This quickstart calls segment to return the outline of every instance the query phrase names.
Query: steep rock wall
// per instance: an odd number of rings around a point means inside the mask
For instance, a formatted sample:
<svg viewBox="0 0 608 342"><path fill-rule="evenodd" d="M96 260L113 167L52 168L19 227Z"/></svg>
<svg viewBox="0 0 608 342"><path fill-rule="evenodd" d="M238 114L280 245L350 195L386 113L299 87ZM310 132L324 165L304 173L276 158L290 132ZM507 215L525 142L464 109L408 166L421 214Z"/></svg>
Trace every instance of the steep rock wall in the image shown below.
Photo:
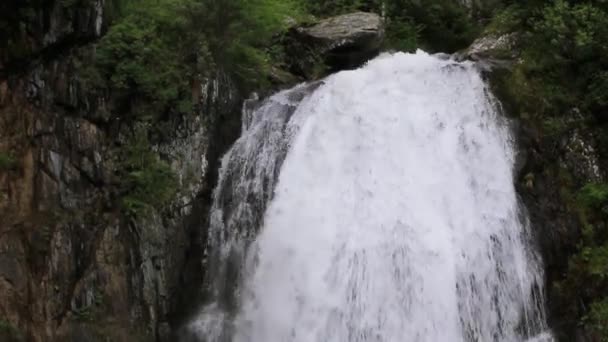
<svg viewBox="0 0 608 342"><path fill-rule="evenodd" d="M81 67L93 61L96 42L107 26L106 2L100 0L78 2L74 7L66 7L64 2L56 1L37 7L32 5L33 15L21 20L22 30L11 32L7 45L18 41L25 45L20 55L1 55L0 74L0 152L10 156L10 165L0 168L0 319L11 331L14 339L33 341L96 341L109 339L113 341L170 340L171 325L179 323L203 273L200 263L203 245L201 229L205 222L219 156L239 131L240 95L229 77L219 71L214 77L193 82L193 93L199 104L191 114L165 120L162 124L163 138L152 141L151 151L170 165L178 180L179 190L169 206L150 211L138 217L126 216L118 204L121 196L118 175L120 150L135 130L149 128L150 123L122 120L116 113L109 91L90 87ZM9 3L3 4L14 9L21 5Z"/></svg>

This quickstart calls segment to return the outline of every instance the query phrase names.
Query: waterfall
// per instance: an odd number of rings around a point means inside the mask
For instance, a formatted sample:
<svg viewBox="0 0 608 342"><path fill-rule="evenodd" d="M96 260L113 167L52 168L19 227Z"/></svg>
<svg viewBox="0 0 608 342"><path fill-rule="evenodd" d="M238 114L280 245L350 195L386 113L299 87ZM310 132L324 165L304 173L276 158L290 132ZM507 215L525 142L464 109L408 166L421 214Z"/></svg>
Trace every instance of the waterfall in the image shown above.
<svg viewBox="0 0 608 342"><path fill-rule="evenodd" d="M361 69L336 73L318 84L304 85L277 94L253 108L246 106L242 136L224 158L212 208L207 258L209 299L190 327L199 342L489 342L554 341L545 324L542 266L533 244L525 212L519 205L514 187L514 142L506 119L498 114L497 105L474 64L419 53L382 55Z"/></svg>

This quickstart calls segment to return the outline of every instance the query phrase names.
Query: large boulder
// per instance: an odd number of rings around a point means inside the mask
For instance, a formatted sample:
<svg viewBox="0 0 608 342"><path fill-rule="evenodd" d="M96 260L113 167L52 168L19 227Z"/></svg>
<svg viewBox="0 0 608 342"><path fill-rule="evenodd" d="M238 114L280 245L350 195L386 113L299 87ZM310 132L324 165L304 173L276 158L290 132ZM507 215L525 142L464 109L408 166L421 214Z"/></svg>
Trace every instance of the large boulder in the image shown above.
<svg viewBox="0 0 608 342"><path fill-rule="evenodd" d="M325 19L313 25L296 27L290 30L285 43L286 51L289 58L289 68L292 73L311 79L321 76L328 72L359 67L364 63L378 54L384 39L384 27L382 18L378 14L362 12L356 12Z"/></svg>
<svg viewBox="0 0 608 342"><path fill-rule="evenodd" d="M470 60L478 62L481 67L492 68L503 68L512 66L517 60L520 53L517 47L519 36L515 33L509 33L505 34L491 34L483 35L475 40L468 48L455 54L456 60Z"/></svg>

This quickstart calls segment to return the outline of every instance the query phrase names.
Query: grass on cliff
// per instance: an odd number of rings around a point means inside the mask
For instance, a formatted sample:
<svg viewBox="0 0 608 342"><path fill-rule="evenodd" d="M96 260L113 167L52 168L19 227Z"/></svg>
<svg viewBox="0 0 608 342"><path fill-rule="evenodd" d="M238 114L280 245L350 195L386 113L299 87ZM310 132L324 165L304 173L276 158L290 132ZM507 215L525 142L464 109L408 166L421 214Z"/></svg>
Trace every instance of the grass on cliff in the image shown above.
<svg viewBox="0 0 608 342"><path fill-rule="evenodd" d="M121 151L121 157L119 165L119 174L122 191L122 197L121 204L126 213L135 216L142 214L153 208L160 209L171 201L177 192L178 182L175 174L167 163L159 158L158 155L150 150L150 144L147 138L146 132L140 131L135 134L130 141Z"/></svg>

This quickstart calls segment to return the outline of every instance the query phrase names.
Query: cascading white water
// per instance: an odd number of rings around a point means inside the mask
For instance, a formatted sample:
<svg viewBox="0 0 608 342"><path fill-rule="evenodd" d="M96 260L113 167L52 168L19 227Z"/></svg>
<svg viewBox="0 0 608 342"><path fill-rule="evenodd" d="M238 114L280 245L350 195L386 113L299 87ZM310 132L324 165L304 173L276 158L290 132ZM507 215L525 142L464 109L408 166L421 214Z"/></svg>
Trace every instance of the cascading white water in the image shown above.
<svg viewBox="0 0 608 342"><path fill-rule="evenodd" d="M310 95L291 104L295 111L285 111L284 99L295 91L280 93L264 104L225 159L213 211L210 256L218 266L214 295L193 325L201 341L272 342L488 342L553 341L543 319L542 272L536 253L532 250L526 220L518 204L513 182L514 149L507 122L497 114L497 107L474 64L442 59L420 53L382 55L363 68L332 75ZM252 226L249 212L252 201L265 213ZM228 296L221 291L231 279L234 283ZM238 276L225 277L227 263ZM226 201L225 191L234 193Z"/></svg>

